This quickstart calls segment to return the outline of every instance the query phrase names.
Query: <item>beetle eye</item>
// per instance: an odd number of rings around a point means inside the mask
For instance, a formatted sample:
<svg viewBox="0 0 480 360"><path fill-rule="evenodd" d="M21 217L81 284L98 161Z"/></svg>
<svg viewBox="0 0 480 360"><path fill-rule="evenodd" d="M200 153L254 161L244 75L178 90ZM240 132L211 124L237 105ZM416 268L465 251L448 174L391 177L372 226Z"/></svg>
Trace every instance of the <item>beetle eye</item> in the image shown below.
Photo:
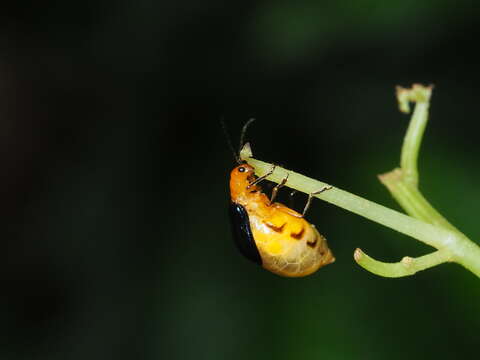
<svg viewBox="0 0 480 360"><path fill-rule="evenodd" d="M238 170L240 172L244 172L247 170L243 167L239 167Z"/></svg>

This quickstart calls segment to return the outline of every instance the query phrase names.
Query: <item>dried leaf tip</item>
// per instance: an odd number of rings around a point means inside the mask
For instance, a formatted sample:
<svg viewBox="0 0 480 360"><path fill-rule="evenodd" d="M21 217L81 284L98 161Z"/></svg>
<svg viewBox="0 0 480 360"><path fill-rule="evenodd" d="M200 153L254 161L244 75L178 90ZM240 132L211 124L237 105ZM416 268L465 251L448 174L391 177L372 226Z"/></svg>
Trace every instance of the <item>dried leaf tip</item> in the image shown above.
<svg viewBox="0 0 480 360"><path fill-rule="evenodd" d="M420 84L413 84L411 88L404 88L400 86L396 86L396 95L400 111L404 113L410 113L410 102L428 102L430 99L432 91L434 86L432 85L425 86Z"/></svg>
<svg viewBox="0 0 480 360"><path fill-rule="evenodd" d="M240 157L243 161L244 160L247 158L251 158L253 155L250 144L249 142L248 142L244 144L240 152Z"/></svg>

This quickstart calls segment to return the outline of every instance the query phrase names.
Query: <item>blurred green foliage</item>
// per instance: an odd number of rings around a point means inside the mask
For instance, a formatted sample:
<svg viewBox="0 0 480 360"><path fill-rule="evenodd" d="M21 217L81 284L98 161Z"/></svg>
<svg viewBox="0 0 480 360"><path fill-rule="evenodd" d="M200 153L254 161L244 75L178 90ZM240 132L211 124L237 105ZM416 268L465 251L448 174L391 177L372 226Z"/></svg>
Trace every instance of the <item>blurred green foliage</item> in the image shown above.
<svg viewBox="0 0 480 360"><path fill-rule="evenodd" d="M396 207L374 176L396 166L407 119L396 110L393 86L419 82L435 84L430 120L420 159L421 189L443 214L473 239L477 239L478 130L477 107L479 10L470 1L349 1L266 1L231 3L216 0L173 2L138 1L134 3L106 0L4 4L0 9L0 151L2 163L1 247L0 358L5 359L258 359L399 359L408 358L431 359L468 358L476 355L480 317L478 278L456 265L443 265L409 278L393 280L375 277L356 266L351 256L358 245L377 258L395 261L404 255L417 256L430 250L417 242L317 200L308 217L328 239L338 261L306 279L281 279L244 260L233 247L226 210L228 201L227 177L233 162L218 121L223 117L235 139L243 123L254 115L258 120L248 134L255 156L285 166L383 204ZM298 209L305 199L298 195Z"/></svg>

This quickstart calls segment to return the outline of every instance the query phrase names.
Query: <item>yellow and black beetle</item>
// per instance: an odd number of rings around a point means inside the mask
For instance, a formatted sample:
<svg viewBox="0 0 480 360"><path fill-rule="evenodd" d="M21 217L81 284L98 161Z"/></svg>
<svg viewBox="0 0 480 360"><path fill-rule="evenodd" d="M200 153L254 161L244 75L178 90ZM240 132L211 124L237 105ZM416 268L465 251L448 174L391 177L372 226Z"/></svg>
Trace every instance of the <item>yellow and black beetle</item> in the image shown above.
<svg viewBox="0 0 480 360"><path fill-rule="evenodd" d="M273 172L274 168L267 174L259 178L254 177L254 167L242 162L230 172L230 214L233 237L238 248L244 256L268 270L276 274L287 277L301 277L311 274L320 268L335 261L333 254L328 247L326 239L317 231L315 227L304 219L303 215L282 204L273 201L278 189L286 184L287 178L274 188L271 200L264 194L258 183L264 179ZM311 193L303 214L306 212L313 194ZM328 186L316 192L316 194L329 189Z"/></svg>

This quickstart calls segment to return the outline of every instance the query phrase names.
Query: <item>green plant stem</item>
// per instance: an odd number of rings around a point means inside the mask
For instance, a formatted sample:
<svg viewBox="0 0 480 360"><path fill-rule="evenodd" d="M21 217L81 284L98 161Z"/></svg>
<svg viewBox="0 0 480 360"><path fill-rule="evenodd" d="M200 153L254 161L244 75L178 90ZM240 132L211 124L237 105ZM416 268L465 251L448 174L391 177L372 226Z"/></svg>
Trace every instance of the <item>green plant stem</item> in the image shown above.
<svg viewBox="0 0 480 360"><path fill-rule="evenodd" d="M436 247L444 246L454 234L446 229L439 228L401 213L348 192L332 186L331 189L314 196L318 198L352 212L402 233L413 237L429 245ZM274 172L266 179L278 183L288 175L288 180L285 185L293 189L309 194L330 185L286 169L276 166ZM253 158L242 158L255 168L256 175L263 176L271 170L273 165Z"/></svg>
<svg viewBox="0 0 480 360"><path fill-rule="evenodd" d="M420 147L428 120L428 110L433 86L426 87L416 84L410 89L406 89L401 87L396 88L400 111L408 113L410 110L409 102L415 102L416 104L403 143L400 160L401 168L395 169L388 173L379 176L380 181L385 185L395 199L408 214L423 221L436 225L445 227L454 231L459 231L429 203L418 189L419 178L418 167L418 158Z"/></svg>
<svg viewBox="0 0 480 360"><path fill-rule="evenodd" d="M316 197L407 235L421 241L438 249L446 248L450 255L443 254L442 259L458 262L480 277L480 248L471 242L462 234L445 228L432 225L360 197L332 186L332 189L314 196ZM276 166L274 172L266 179L279 183L288 175L288 180L285 185L291 188L308 194L323 188L327 184L283 168ZM255 168L256 176L262 176L269 172L273 165L250 157L251 153L247 147L241 152L240 157ZM390 277L404 276L399 266L380 262L370 258L372 260L359 264L370 270L368 266L374 264L378 267L383 264L384 273L379 275ZM428 262L424 260L419 261L423 267L419 270L424 269L426 264L437 265L438 263L427 258Z"/></svg>
<svg viewBox="0 0 480 360"><path fill-rule="evenodd" d="M454 261L462 265L480 277L480 248L467 239L463 234L441 227L435 226L396 211L332 186L332 189L313 196L376 222L404 234L412 237L438 249L447 249L440 256L431 254L413 260L415 272L440 264L439 260L446 261ZM288 175L288 180L284 186L309 194L323 188L329 184L305 176L275 165L275 170L267 179L274 182L279 183ZM396 263L385 263L372 259L362 252L360 258L359 265L376 274L388 277L397 277L414 274L405 270L404 265L400 266ZM240 155L241 159L254 167L257 176L265 175L272 169L273 165L250 157L251 153L249 146L245 146Z"/></svg>
<svg viewBox="0 0 480 360"><path fill-rule="evenodd" d="M400 161L401 167L378 177L405 211L412 216L438 227L442 227L456 233L460 241L445 247L436 247L443 251L447 250L451 252L451 260L461 264L471 270L480 266L480 250L479 246L466 237L431 205L422 194L418 188L419 178L417 166L420 147L428 119L428 110L433 86L424 86L416 84L409 89L397 87L397 98L400 110L406 113L410 111L409 102L415 102L415 108L408 127L402 148Z"/></svg>
<svg viewBox="0 0 480 360"><path fill-rule="evenodd" d="M428 115L432 86L426 87L416 84L410 89L405 89L401 87L396 88L400 111L406 113L410 112L409 102L412 101L416 102L415 110L412 116L403 142L400 163L404 173L404 180L415 186L418 186L418 176L417 163L419 150L428 119Z"/></svg>
<svg viewBox="0 0 480 360"><path fill-rule="evenodd" d="M354 257L358 264L374 274L386 277L400 277L412 275L419 271L438 265L445 262L450 261L451 255L449 251L443 250L438 250L426 255L417 258L405 257L399 262L395 263L386 263L375 260L366 254L360 249L357 248L354 253Z"/></svg>
<svg viewBox="0 0 480 360"><path fill-rule="evenodd" d="M424 197L416 186L403 179L404 173L401 169L394 169L393 171L379 176L380 181L385 185L391 194L403 209L411 216L434 225L441 226L454 231L459 231L455 227L446 220Z"/></svg>
<svg viewBox="0 0 480 360"><path fill-rule="evenodd" d="M314 196L421 241L438 250L417 258L405 257L398 263L387 263L376 260L357 248L354 254L354 258L360 266L377 275L388 277L398 277L412 275L419 271L447 262L457 262L480 277L480 247L469 239L451 224L427 201L418 188L419 178L417 166L419 150L428 119L428 112L432 88L416 84L409 90L397 86L397 95L400 111L409 113L411 101L417 103L403 142L400 161L401 167L378 177L400 205L411 217L334 187ZM266 179L279 183L288 175L288 180L285 185L308 194L312 193L324 188L327 184L276 166L274 172ZM254 167L257 175L261 176L272 170L272 165L252 158L250 146L246 143L239 156Z"/></svg>

